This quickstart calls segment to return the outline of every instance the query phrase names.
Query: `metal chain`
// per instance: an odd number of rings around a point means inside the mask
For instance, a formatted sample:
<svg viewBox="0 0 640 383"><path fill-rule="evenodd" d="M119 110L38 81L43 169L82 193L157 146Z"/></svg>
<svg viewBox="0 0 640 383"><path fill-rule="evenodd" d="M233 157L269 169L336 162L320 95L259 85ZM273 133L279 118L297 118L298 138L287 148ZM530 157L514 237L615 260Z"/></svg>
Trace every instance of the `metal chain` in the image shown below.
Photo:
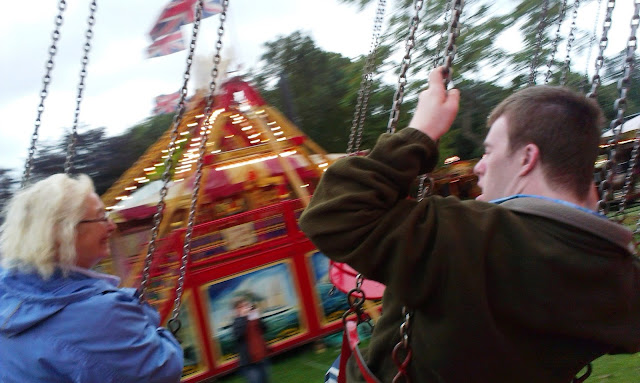
<svg viewBox="0 0 640 383"><path fill-rule="evenodd" d="M38 132L41 124L41 119L44 108L44 103L48 93L48 87L51 81L51 72L54 66L54 58L57 52L57 43L60 37L60 31L63 21L63 14L66 8L66 0L60 0L58 3L58 13L55 19L55 28L51 36L52 38L51 44L48 51L49 55L45 66L46 71L42 81L43 85L40 94L40 102L37 108L37 116L35 122L35 127L31 139L31 141L21 183L21 188L25 187L29 180L33 163L33 159L36 151L36 144L39 136Z"/></svg>
<svg viewBox="0 0 640 383"><path fill-rule="evenodd" d="M434 69L441 65L441 61L444 60L444 53L441 57L440 53L443 51L443 46L446 40L445 35L449 26L449 19L451 8L451 2L447 1L445 10L443 23L434 53L433 64ZM434 180L427 174L423 174L418 177L418 184L417 199L420 201L433 192ZM429 187L425 187L425 183L428 183Z"/></svg>
<svg viewBox="0 0 640 383"><path fill-rule="evenodd" d="M464 0L452 0L452 13L451 20L448 31L448 38L443 71L445 89L451 81L453 60L454 60L457 49L455 42L460 33L460 24L459 20L464 6Z"/></svg>
<svg viewBox="0 0 640 383"><path fill-rule="evenodd" d="M618 139L622 131L624 123L624 115L626 111L627 99L628 92L631 87L631 80L635 62L635 53L637 45L637 32L640 19L640 0L635 0L635 6L634 13L630 22L631 32L627 43L623 77L618 82L619 97L614 103L614 108L617 109L617 116L610 122L610 127L614 132L617 128L616 137L616 148L618 145ZM618 207L618 215L624 217L624 211L626 207L627 195L628 194L633 176L633 170L637 160L638 150L640 146L640 132L637 131L629 160L622 192L622 200Z"/></svg>
<svg viewBox="0 0 640 383"><path fill-rule="evenodd" d="M544 31L546 27L546 18L549 4L549 0L544 0L542 5L542 9L539 23L537 27L536 38L536 44L533 57L532 58L530 66L530 73L528 85L530 86L535 85L537 76L538 60L542 49L543 35Z"/></svg>
<svg viewBox="0 0 640 383"><path fill-rule="evenodd" d="M552 43L552 47L551 54L549 60L547 64L547 72L545 78L545 84L548 84L552 74L552 68L557 50L560 37L560 32L563 21L566 13L567 5L567 0L563 0L560 12L558 16L558 23L555 38Z"/></svg>
<svg viewBox="0 0 640 383"><path fill-rule="evenodd" d="M346 325L348 318L350 314L355 314L358 320L358 324L362 323L363 319L365 318L364 314L363 305L366 300L366 296L365 292L361 288L364 281L362 274L357 274L356 279L356 287L348 292L346 296L347 302L349 306L349 309L343 313L342 317L343 327L345 332L347 327ZM373 327L369 321L368 320L369 325Z"/></svg>
<svg viewBox="0 0 640 383"><path fill-rule="evenodd" d="M571 60L571 56L570 56L573 43L575 40L576 21L577 21L578 12L580 5L580 0L574 0L574 9L572 19L572 23L570 29L569 35L567 40L566 53L564 64L560 81L560 86L565 86L567 81L569 70L570 72Z"/></svg>
<svg viewBox="0 0 640 383"><path fill-rule="evenodd" d="M400 326L400 331L401 339L395 346L392 353L392 358L397 367L398 371L391 382L396 383L403 381L410 383L411 381L408 371L408 367L412 359L412 349L410 343L410 338L413 314L405 305L402 309L402 314L404 318L403 322ZM459 21L464 5L464 0L452 0L450 9L452 14L448 30L448 41L445 56L443 72L445 87L451 82L452 65L457 49L455 43L460 31L460 25ZM428 179L427 175L421 175L419 181L418 200L420 201L424 198L426 190L424 185L426 180Z"/></svg>
<svg viewBox="0 0 640 383"><path fill-rule="evenodd" d="M93 28L95 24L95 14L97 7L96 0L93 0L90 6L90 13L88 19L88 27L85 33L84 55L82 59L82 64L80 74L80 79L77 90L76 106L71 134L67 148L67 153L64 167L64 171L67 175L71 173L73 166L73 161L75 154L75 148L78 136L77 132L80 109L85 85L84 81L87 74L87 65L89 60L88 56L91 48L91 42L93 35Z"/></svg>
<svg viewBox="0 0 640 383"><path fill-rule="evenodd" d="M417 198L418 202L422 201L426 196L431 195L434 190L434 186L435 184L433 178L429 177L429 174L423 174L419 176L418 183L418 187Z"/></svg>
<svg viewBox="0 0 640 383"><path fill-rule="evenodd" d="M408 383L412 382L407 370L412 357L412 349L410 343L410 336L413 314L413 313L408 310L406 306L403 306L402 313L404 320L400 327L400 331L401 339L395 346L392 353L392 358L398 369L398 373L394 377L392 381L393 383L397 383L403 380ZM404 356L404 358L401 357L401 352Z"/></svg>
<svg viewBox="0 0 640 383"><path fill-rule="evenodd" d="M359 152L361 144L364 126L368 104L369 97L373 80L373 76L375 64L375 59L377 55L377 49L379 45L376 41L374 49L372 58L370 60L370 67L369 71L368 80L366 83L365 91L362 109L360 116L358 130L356 137L355 152ZM382 8L377 9L377 17L376 21L379 20L378 33L378 38L382 26L382 22L384 14L384 6L387 3L382 0L380 0Z"/></svg>
<svg viewBox="0 0 640 383"><path fill-rule="evenodd" d="M599 52L595 64L595 72L592 78L591 88L590 92L586 95L588 98L597 99L598 93L598 89L601 83L600 71L604 63L604 52L608 44L608 35L612 22L612 15L615 5L615 0L608 0L607 5L606 14L603 23L603 27L601 37L599 44ZM598 203L599 211L605 214L609 213L609 202L613 197L613 187L612 182L615 163L615 148L611 145L608 155L608 159L604 166L605 172L605 180L600 183L599 187L602 198ZM618 136L613 139L609 140L610 144L618 140Z"/></svg>
<svg viewBox="0 0 640 383"><path fill-rule="evenodd" d="M347 150L347 154L354 154L359 151L361 143L371 85L373 81L373 75L379 42L385 10L386 0L379 0L375 18L371 46L370 50L364 65L362 77L358 93L358 97L351 128Z"/></svg>
<svg viewBox="0 0 640 383"><path fill-rule="evenodd" d="M403 322L400 326L400 331L401 339L394 348L392 354L392 358L398 369L398 373L394 377L393 382L395 383L403 379L407 382L411 382L407 372L407 368L411 360L412 354L412 350L410 344L410 335L413 313L409 311L407 307L403 305L402 312L404 318ZM424 174L419 177L419 188L417 194L417 199L420 203L433 188L433 180L426 174ZM404 360L400 360L399 353L402 352L405 356ZM429 188L424 187L428 179L429 183Z"/></svg>
<svg viewBox="0 0 640 383"><path fill-rule="evenodd" d="M423 0L414 0L414 15L410 21L409 32L405 44L405 54L402 60L398 84L394 97L387 128L387 133L394 133L396 129L400 114L400 108L403 101L404 92L404 88L407 82L406 75L411 62L411 58L412 50L415 45L415 35L420 19L419 14L423 4Z"/></svg>
<svg viewBox="0 0 640 383"><path fill-rule="evenodd" d="M445 38L449 23L449 18L451 6L451 2L447 1L445 10L443 24L434 54L433 67L434 69L441 65L441 61L444 60L444 55L440 56L444 44L447 38Z"/></svg>
<svg viewBox="0 0 640 383"><path fill-rule="evenodd" d="M202 175L204 160L208 138L207 129L207 123L211 123L210 119L217 86L218 68L221 61L222 40L224 33L224 24L226 20L229 0L224 0L222 12L220 14L220 25L218 29L218 36L211 74L211 81L209 85L210 90L205 107L203 122L200 129L200 136L199 155L192 194L188 223L184 240L183 251L181 262L180 273L177 286L172 316L169 322L174 322L170 328L180 328L180 325L175 326L175 322L179 323L178 316L180 312L181 300L183 292L186 270L191 249L191 239L195 222L195 216ZM204 0L200 0L201 5Z"/></svg>
<svg viewBox="0 0 640 383"><path fill-rule="evenodd" d="M598 0L598 4L596 12L596 16L594 22L593 30L591 36L588 49L586 61L585 74L580 86L582 92L584 93L584 89L589 79L588 73L588 69L590 65L593 46L596 39L597 28L599 20L600 12L601 12L602 0Z"/></svg>
<svg viewBox="0 0 640 383"><path fill-rule="evenodd" d="M418 183L417 199L419 201L423 200L426 195L427 191L428 188L425 187L425 183L428 178L428 174L423 174L419 176Z"/></svg>
<svg viewBox="0 0 640 383"><path fill-rule="evenodd" d="M172 122L172 129L168 146L168 152L164 164L164 171L162 177L163 185L160 191L160 199L157 205L153 220L153 225L151 237L144 263L143 275L139 289L139 294L140 300L144 300L144 296L149 277L152 260L156 247L156 242L165 207L164 201L168 192L168 184L171 178L171 171L173 167L173 158L177 140L179 127L185 111L185 101L187 93L187 87L190 76L190 72L193 61L193 58L202 15L203 0L199 0L196 12L188 56L186 62L183 85L180 91L180 98L178 104L177 110Z"/></svg>
<svg viewBox="0 0 640 383"><path fill-rule="evenodd" d="M590 98L597 99L597 92L601 82L600 71L604 63L604 52L608 44L608 32L611 26L612 20L612 13L615 6L615 0L608 0L606 14L603 24L603 28L599 46L599 53L596 59L595 66L595 72L592 78L591 89L587 96Z"/></svg>
<svg viewBox="0 0 640 383"><path fill-rule="evenodd" d="M636 35L638 27L638 11L640 0L636 0L635 11L631 21L631 34L627 43L627 56L625 60L623 78L619 80L618 85L619 97L614 103L614 107L617 111L615 118L610 122L610 128L613 134L608 143L610 144L608 158L606 165L606 181L601 186L603 198L599 203L599 209L608 214L610 201L613 199L613 183L615 175L616 163L616 155L624 122L624 114L626 110L626 98L631 82L631 75L634 65L634 57L637 41ZM633 169L635 165L635 157L637 154L636 141L633 147L628 169L625 175L625 181L623 186L622 199L618 208L618 215L623 215L626 205L626 196L628 192Z"/></svg>

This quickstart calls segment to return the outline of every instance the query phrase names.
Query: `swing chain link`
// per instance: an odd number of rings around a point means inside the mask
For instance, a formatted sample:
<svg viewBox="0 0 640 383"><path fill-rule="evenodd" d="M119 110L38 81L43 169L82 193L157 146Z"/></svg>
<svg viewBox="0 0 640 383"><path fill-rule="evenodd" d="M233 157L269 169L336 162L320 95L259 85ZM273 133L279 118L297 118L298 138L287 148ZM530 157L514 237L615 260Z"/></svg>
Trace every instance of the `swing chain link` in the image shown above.
<svg viewBox="0 0 640 383"><path fill-rule="evenodd" d="M211 74L211 81L209 85L210 91L207 100L204 112L204 117L200 126L200 136L199 155L191 201L188 223L185 235L180 270L172 314L170 321L179 322L178 316L180 312L181 300L184 288L184 284L187 266L191 249L191 239L195 222L196 211L203 169L204 160L208 138L208 131L211 127L211 123L210 119L217 86L217 80L221 60L222 40L224 33L224 24L226 20L229 0L224 0L222 12L220 14L220 25L218 29L218 40L215 46L215 52ZM202 7L203 0L199 0L199 7Z"/></svg>
<svg viewBox="0 0 640 383"><path fill-rule="evenodd" d="M639 18L638 14L640 6L640 1L636 0L634 15L631 20L631 33L627 42L626 55L623 77L618 82L618 87L619 97L614 103L614 108L617 111L616 116L611 122L609 127L612 133L612 138L608 140L609 148L608 158L605 166L606 172L606 177L605 182L601 183L602 198L599 202L599 210L605 214L609 213L609 205L614 196L613 187L617 164L616 156L624 121L624 114L626 110L626 98L631 82L631 75L633 71L634 63L634 58L637 42L636 36ZM629 189L630 179L633 168L628 168L625 178L622 194L622 200L619 205L617 215L623 218L624 211L626 207L626 196ZM628 166L631 166L635 161L633 156L637 153L636 144L636 140L632 153L632 157Z"/></svg>
<svg viewBox="0 0 640 383"><path fill-rule="evenodd" d="M586 66L584 71L585 73L580 85L581 92L584 93L584 89L589 79L588 72L589 67L591 60L593 45L596 39L597 28L599 20L602 2L602 0L598 0L596 14L594 22L594 25L590 40L586 58Z"/></svg>
<svg viewBox="0 0 640 383"><path fill-rule="evenodd" d="M363 307L366 297L365 292L361 289L364 279L363 274L357 274L356 279L356 287L350 290L347 294L347 301L349 308L342 316L343 326L346 332L346 325L349 314L355 314L357 318L358 324L362 323L365 319ZM373 326L370 320L365 320L372 329Z"/></svg>
<svg viewBox="0 0 640 383"><path fill-rule="evenodd" d="M420 21L419 13L423 5L424 0L414 0L414 5L415 13L410 21L409 32L405 44L405 54L402 60L401 68L396 91L394 95L393 102L387 129L387 133L393 133L395 132L400 115L400 108L403 101L404 91L405 86L407 83L406 75L411 62L411 58L412 50L415 45L415 33Z"/></svg>
<svg viewBox="0 0 640 383"><path fill-rule="evenodd" d="M435 187L435 183L434 179L427 174L423 174L418 177L418 182L417 201L420 202L426 197L433 194Z"/></svg>
<svg viewBox="0 0 640 383"><path fill-rule="evenodd" d="M636 0L634 13L630 22L631 32L627 43L623 77L618 82L619 98L614 102L614 106L617 110L616 118L611 121L610 127L615 133L616 141L616 147L612 150L616 150L624 124L624 115L626 111L627 102L626 98L631 85L631 77L635 64L635 53L637 46L637 31L640 20L640 0ZM627 196L631 187L636 160L640 144L640 134L636 132L632 149L629 160L622 191L622 200L618 207L618 215L623 219L627 201Z"/></svg>
<svg viewBox="0 0 640 383"><path fill-rule="evenodd" d="M76 107L74 114L74 118L72 130L67 148L67 153L64 167L64 171L68 176L71 172L73 167L73 161L75 154L75 148L78 138L77 130L80 111L80 106L83 98L83 94L85 86L85 79L88 71L86 70L89 59L89 53L91 49L91 42L93 35L93 28L95 24L95 14L97 7L96 0L93 0L90 6L90 12L87 23L89 24L85 34L86 41L83 47L84 53L80 74L80 80L77 88Z"/></svg>
<svg viewBox="0 0 640 383"><path fill-rule="evenodd" d="M452 75L452 69L453 63L457 50L455 43L460 34L460 18L464 5L464 0L452 0L452 14L448 32L448 38L443 71L445 89L451 81Z"/></svg>
<svg viewBox="0 0 640 383"><path fill-rule="evenodd" d="M434 50L433 69L438 67L444 59L444 54L440 56L445 40L445 33L447 32L449 24L449 17L451 9L451 2L447 1L444 14L444 18L442 26L435 51ZM417 199L420 201L433 192L434 182L432 178L427 174L423 174L418 177L418 184ZM428 183L428 187L424 185Z"/></svg>
<svg viewBox="0 0 640 383"><path fill-rule="evenodd" d="M612 23L612 13L615 6L615 0L608 0L606 14L603 24L602 34L599 45L599 53L596 59L595 66L595 72L592 78L591 89L587 96L590 98L597 99L598 94L597 92L601 82L600 70L602 69L604 62L604 53L608 43L608 33Z"/></svg>
<svg viewBox="0 0 640 383"><path fill-rule="evenodd" d="M365 62L358 95L357 102L352 122L347 150L348 155L356 154L360 149L366 116L369 96L371 87L373 80L373 75L379 42L385 10L386 0L379 0L378 6L374 23L373 33L370 51Z"/></svg>
<svg viewBox="0 0 640 383"><path fill-rule="evenodd" d="M54 58L57 52L57 43L60 37L60 30L63 23L63 14L66 9L66 0L60 0L58 3L58 13L55 18L55 28L51 36L52 37L51 44L48 51L49 55L45 66L46 71L42 81L42 88L40 92L40 102L37 108L37 114L34 131L32 134L30 145L28 152L28 156L23 173L21 184L21 188L24 188L27 184L29 180L33 163L33 159L36 151L36 145L39 135L38 131L41 125L41 119L44 109L45 100L48 94L48 88L51 81L51 72L54 66Z"/></svg>
<svg viewBox="0 0 640 383"><path fill-rule="evenodd" d="M560 81L560 86L565 86L567 82L569 71L570 73L571 59L570 53L571 55L572 46L575 40L576 21L577 21L578 12L580 5L580 0L574 0L574 9L572 19L572 23L570 27L570 31L568 36L566 50L566 54L562 73Z"/></svg>
<svg viewBox="0 0 640 383"><path fill-rule="evenodd" d="M552 43L551 54L547 64L547 72L545 76L545 84L548 84L552 75L552 67L554 63L556 52L557 54L558 45L560 38L560 33L563 22L566 14L567 8L567 0L563 0L558 18L557 27L555 37Z"/></svg>
<svg viewBox="0 0 640 383"><path fill-rule="evenodd" d="M444 59L444 53L441 57L440 55L443 49L443 46L446 40L445 38L449 23L449 16L451 8L451 2L447 0L444 14L444 18L437 44L434 54L433 67L434 69L438 67Z"/></svg>
<svg viewBox="0 0 640 383"><path fill-rule="evenodd" d="M397 383L402 380L408 383L412 382L407 370L412 356L412 349L410 345L410 336L413 314L406 306L403 306L402 313L404 320L400 327L400 331L401 339L395 346L392 353L392 358L397 367L398 372L394 377L392 381L393 383ZM404 355L404 359L401 359L400 353Z"/></svg>
<svg viewBox="0 0 640 383"><path fill-rule="evenodd" d="M145 259L141 282L138 291L140 300L144 302L144 297L149 278L150 270L156 246L156 242L165 207L165 201L168 191L168 185L171 178L171 171L173 167L173 158L177 150L176 143L180 126L185 110L185 102L187 94L187 88L198 34L202 15L202 0L200 0L197 6L187 60L186 61L186 68L183 77L183 84L180 92L180 96L176 112L173 118L169 144L167 150L167 157L164 162L164 170L162 176L163 185L160 191L160 199L157 205L153 220L153 225L151 237L149 242Z"/></svg>
<svg viewBox="0 0 640 383"><path fill-rule="evenodd" d="M536 34L536 43L533 57L531 61L530 70L529 80L528 85L530 86L535 85L536 81L538 65L539 65L538 60L542 49L543 35L546 28L546 19L548 11L549 4L549 0L544 0L542 6L539 24L538 23Z"/></svg>

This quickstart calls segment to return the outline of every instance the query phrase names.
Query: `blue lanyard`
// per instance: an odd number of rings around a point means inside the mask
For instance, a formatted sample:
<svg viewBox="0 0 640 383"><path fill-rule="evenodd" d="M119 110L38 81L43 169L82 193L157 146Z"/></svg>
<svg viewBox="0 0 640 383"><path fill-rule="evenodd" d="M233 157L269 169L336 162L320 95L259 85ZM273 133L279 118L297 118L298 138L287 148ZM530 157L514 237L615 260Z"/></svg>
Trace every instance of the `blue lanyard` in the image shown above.
<svg viewBox="0 0 640 383"><path fill-rule="evenodd" d="M535 198L549 201L577 209L601 218L607 219L607 217L600 213L575 204L567 201L552 198L543 196L523 194L518 194L510 196L493 200L489 202L491 203L500 204L506 201L518 198Z"/></svg>

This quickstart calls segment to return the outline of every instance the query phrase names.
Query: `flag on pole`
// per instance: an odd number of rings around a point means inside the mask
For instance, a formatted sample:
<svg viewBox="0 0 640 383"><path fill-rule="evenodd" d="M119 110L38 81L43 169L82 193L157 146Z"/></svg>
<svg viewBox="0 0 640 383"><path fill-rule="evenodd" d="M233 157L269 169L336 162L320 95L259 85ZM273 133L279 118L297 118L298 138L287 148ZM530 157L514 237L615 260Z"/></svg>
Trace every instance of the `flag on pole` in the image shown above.
<svg viewBox="0 0 640 383"><path fill-rule="evenodd" d="M198 4L198 0L172 0L165 6L155 24L149 34L152 40L155 41L166 35L173 33L179 30L180 26L191 23L195 20L195 12ZM204 0L202 19L209 17L221 12L223 8L222 3L223 0Z"/></svg>
<svg viewBox="0 0 640 383"><path fill-rule="evenodd" d="M180 91L169 94L164 95L160 95L155 98L156 105L153 111L155 115L161 114L172 113L174 112L178 104L180 97Z"/></svg>
<svg viewBox="0 0 640 383"><path fill-rule="evenodd" d="M202 19L207 18L214 15L222 12L223 8L222 1L224 0L204 0L203 7L203 12Z"/></svg>
<svg viewBox="0 0 640 383"><path fill-rule="evenodd" d="M178 30L178 31L171 34L163 37L153 42L147 49L147 57L151 58L163 56L175 53L184 50L185 46L182 34L182 32Z"/></svg>
<svg viewBox="0 0 640 383"><path fill-rule="evenodd" d="M180 30L180 26L193 22L194 18L194 4L196 4L197 0L172 0L163 9L156 23L149 34L152 40L155 41L166 35L168 35Z"/></svg>

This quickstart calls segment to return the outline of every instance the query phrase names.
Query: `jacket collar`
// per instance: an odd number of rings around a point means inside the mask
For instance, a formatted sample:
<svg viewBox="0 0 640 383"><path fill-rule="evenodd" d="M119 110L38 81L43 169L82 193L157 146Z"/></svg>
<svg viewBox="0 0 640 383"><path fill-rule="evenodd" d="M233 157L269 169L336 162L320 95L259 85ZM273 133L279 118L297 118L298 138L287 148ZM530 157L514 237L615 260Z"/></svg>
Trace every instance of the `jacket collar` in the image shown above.
<svg viewBox="0 0 640 383"><path fill-rule="evenodd" d="M633 235L632 231L622 225L609 220L606 216L566 201L541 196L529 195L516 195L497 200L491 201L513 211L543 217L571 225L598 237L609 241L627 250L632 254L636 253L632 241Z"/></svg>

